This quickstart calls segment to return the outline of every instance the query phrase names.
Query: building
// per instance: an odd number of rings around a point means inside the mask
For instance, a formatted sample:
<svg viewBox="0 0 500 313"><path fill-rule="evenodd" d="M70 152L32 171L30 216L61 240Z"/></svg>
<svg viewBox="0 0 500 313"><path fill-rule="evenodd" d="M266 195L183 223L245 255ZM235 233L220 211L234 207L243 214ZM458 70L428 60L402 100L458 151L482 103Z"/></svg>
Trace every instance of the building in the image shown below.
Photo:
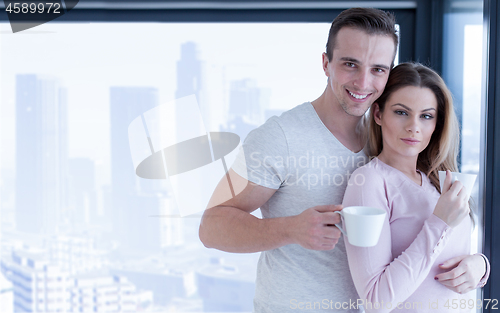
<svg viewBox="0 0 500 313"><path fill-rule="evenodd" d="M143 310L153 304L153 294L149 291L140 291L124 277L111 275L104 271L96 271L78 274L71 274L48 260L47 253L43 250L30 249L23 251L16 251L12 253L12 260L9 271L11 272L14 298L14 312L21 312L135 312Z"/></svg>
<svg viewBox="0 0 500 313"><path fill-rule="evenodd" d="M138 288L145 290L151 290L154 294L154 305L165 309L173 305L178 306L182 303L183 307L192 305L197 306L201 300L197 293L196 276L196 271L208 263L208 257L200 252L202 248L194 245L187 244L182 246L170 247L162 251L162 253L145 257L141 259L131 260L117 264L110 271L111 274L125 277Z"/></svg>
<svg viewBox="0 0 500 313"><path fill-rule="evenodd" d="M177 61L177 87L175 94L176 99L192 95L196 96L198 103L203 112L203 91L204 87L203 78L203 64L198 55L198 50L196 44L193 42L187 42L181 45L181 57L179 61Z"/></svg>
<svg viewBox="0 0 500 313"><path fill-rule="evenodd" d="M67 142L66 133L67 115L66 90L60 87L56 80L52 79L41 78L33 74L16 75L16 226L18 231L49 234L56 233L61 226L62 213L67 203L66 195L67 159Z"/></svg>
<svg viewBox="0 0 500 313"><path fill-rule="evenodd" d="M135 285L129 282L125 277L119 276L113 276L103 272L96 272L78 275L71 277L69 285L70 295L69 301L70 305L70 312L135 312L144 310L153 303L153 293L150 291L138 291Z"/></svg>
<svg viewBox="0 0 500 313"><path fill-rule="evenodd" d="M136 117L158 105L158 94L157 89L149 87L110 87L111 152L111 190L112 210L107 212L107 219L113 224L113 238L119 241L122 250L127 250L127 253L143 253L149 251L155 251L161 247L160 240L160 223L157 217L153 218L152 216L158 216L160 211L160 203L163 196L158 195L159 191L155 186L155 182L142 182L136 175L130 151L128 139L128 128L130 124Z"/></svg>
<svg viewBox="0 0 500 313"><path fill-rule="evenodd" d="M16 251L12 252L12 267L9 269L12 274L12 278L14 297L14 312L68 312L70 308L68 300L70 294L68 288L69 278L68 273L60 271L58 267L50 264L45 255L45 251L32 249L25 251Z"/></svg>
<svg viewBox="0 0 500 313"><path fill-rule="evenodd" d="M0 312L5 313L9 313L13 312L13 289L12 284L0 271Z"/></svg>
<svg viewBox="0 0 500 313"><path fill-rule="evenodd" d="M264 111L269 108L270 91L269 89L265 89L257 87L257 82L253 79L246 78L246 79L231 81L230 87L229 104L229 115L230 119L240 116L240 117L244 117L251 123L258 125L262 124L264 121Z"/></svg>
<svg viewBox="0 0 500 313"><path fill-rule="evenodd" d="M85 158L74 158L68 160L69 208L69 219L76 232L82 233L90 228L91 225L97 225L102 221L102 217L98 215L97 198L97 194L95 184L95 165L93 160Z"/></svg>
<svg viewBox="0 0 500 313"><path fill-rule="evenodd" d="M232 132L240 136L241 141L243 142L249 132L261 125L267 118L266 114L269 106L270 90L258 87L256 81L252 79L247 78L245 79L232 81L230 85L229 98L229 110L227 126L222 126L220 131L225 131Z"/></svg>
<svg viewBox="0 0 500 313"><path fill-rule="evenodd" d="M99 270L103 268L107 265L107 252L102 250L95 249L93 239L89 237L60 236L52 236L47 242L50 263L57 265L59 269L71 275Z"/></svg>
<svg viewBox="0 0 500 313"><path fill-rule="evenodd" d="M203 299L203 308L205 312L231 312L252 311L253 307L253 300L255 293L255 264L251 262L243 262L231 264L227 264L217 257L211 259L210 263L197 271L196 278L199 296Z"/></svg>

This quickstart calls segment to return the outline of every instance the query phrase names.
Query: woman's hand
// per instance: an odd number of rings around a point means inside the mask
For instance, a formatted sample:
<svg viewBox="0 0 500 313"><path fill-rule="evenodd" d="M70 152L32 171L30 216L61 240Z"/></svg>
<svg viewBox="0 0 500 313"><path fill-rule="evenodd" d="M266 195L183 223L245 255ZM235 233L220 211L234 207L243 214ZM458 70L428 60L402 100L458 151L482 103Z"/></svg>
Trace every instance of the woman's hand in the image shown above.
<svg viewBox="0 0 500 313"><path fill-rule="evenodd" d="M452 178L451 173L448 169L446 172L446 178L443 184L443 190L441 191L441 195L437 203L433 213L451 227L455 227L468 215L469 211L468 201L466 191L460 181L456 181L451 185L451 180Z"/></svg>
<svg viewBox="0 0 500 313"><path fill-rule="evenodd" d="M485 274L486 270L486 264L484 258L480 255L463 255L448 260L438 266L442 269L453 269L447 272L436 275L435 279L449 289L460 294L466 293L476 288L479 282Z"/></svg>

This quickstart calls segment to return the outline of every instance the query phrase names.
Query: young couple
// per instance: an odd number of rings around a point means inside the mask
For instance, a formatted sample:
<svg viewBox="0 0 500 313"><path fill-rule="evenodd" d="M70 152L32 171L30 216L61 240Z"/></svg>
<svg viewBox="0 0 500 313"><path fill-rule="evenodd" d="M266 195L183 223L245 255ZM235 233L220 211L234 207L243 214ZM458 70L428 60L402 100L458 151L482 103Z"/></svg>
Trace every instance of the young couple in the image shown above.
<svg viewBox="0 0 500 313"><path fill-rule="evenodd" d="M368 312L404 311L409 312L467 312L470 304L460 305L469 298L465 293L484 284L489 276L489 263L483 255L470 255L470 236L473 225L465 191L460 182L452 182L448 172L443 191L439 189L437 170L457 171L458 127L450 94L441 78L430 69L418 64L402 64L392 69L398 40L393 15L376 9L355 8L344 11L333 21L323 59L323 69L328 79L325 91L318 99L300 105L278 117L274 117L248 135L241 153L228 173L231 179L232 189L222 180L213 195L200 225L200 238L205 246L231 252L249 253L262 251L258 264L254 312L325 311L362 312L361 303ZM345 242L335 224L340 222L338 215L332 212L343 209L339 202L345 206L362 205L382 208L388 212L378 245L368 248L354 247ZM319 156L343 161L339 162L317 162ZM262 220L249 213L259 208L262 213ZM364 113L371 107L368 127L364 121ZM313 187L302 177L316 178ZM358 169L368 156L377 157ZM302 158L309 162L282 162ZM352 173L350 181L339 179ZM452 310L452 303L458 303L458 309ZM240 191L232 198L234 190Z"/></svg>

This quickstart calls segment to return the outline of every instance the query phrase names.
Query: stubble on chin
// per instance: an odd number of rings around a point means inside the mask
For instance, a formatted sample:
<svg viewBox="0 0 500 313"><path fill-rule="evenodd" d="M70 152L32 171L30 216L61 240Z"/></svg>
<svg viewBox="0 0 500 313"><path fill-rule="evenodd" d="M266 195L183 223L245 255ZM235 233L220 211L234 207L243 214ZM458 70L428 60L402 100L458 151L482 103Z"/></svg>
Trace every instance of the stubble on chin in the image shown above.
<svg viewBox="0 0 500 313"><path fill-rule="evenodd" d="M351 107L351 108L347 105L345 101L340 101L340 104L345 113L350 116L357 117L362 117L368 110L371 106L371 104L366 107L366 109L361 109L360 107L356 108L357 107Z"/></svg>

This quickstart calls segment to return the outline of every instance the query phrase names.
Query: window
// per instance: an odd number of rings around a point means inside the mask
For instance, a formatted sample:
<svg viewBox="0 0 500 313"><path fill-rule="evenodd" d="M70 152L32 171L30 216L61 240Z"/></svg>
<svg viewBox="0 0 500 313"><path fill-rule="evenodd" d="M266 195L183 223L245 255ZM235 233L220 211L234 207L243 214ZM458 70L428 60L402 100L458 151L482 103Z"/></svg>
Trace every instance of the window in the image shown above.
<svg viewBox="0 0 500 313"><path fill-rule="evenodd" d="M443 71L443 76L454 97L455 106L461 127L461 145L460 160L461 172L474 174L478 175L472 195L474 203L474 210L477 215L476 227L473 232L471 248L472 253L482 252L483 224L483 205L482 192L479 188L483 179L480 169L483 165L484 144L481 139L482 133L485 123L485 114L484 107L485 99L484 78L486 69L483 57L483 1L460 1L450 0L446 2L444 18ZM480 288L477 292L477 299L482 299L482 291Z"/></svg>
<svg viewBox="0 0 500 313"><path fill-rule="evenodd" d="M154 307L173 308L180 312L201 309L207 284L197 284L196 276L204 275L203 267L207 265L238 269L230 273L232 284L226 284L228 271L222 271L217 292L236 293L240 303L252 305L253 291L251 273L255 273L258 254L236 255L205 249L197 238L200 215L180 219L166 180L144 180L134 174L127 137L127 128L132 120L150 108L190 94L196 94L207 130L235 132L243 139L247 133L270 117L304 102L313 100L321 94L326 84L321 62L330 24L326 23L91 23L48 23L18 35L1 36L2 83L1 151L3 187L2 194L2 228L46 235L48 253L73 236L93 247L88 253L75 252L69 259L76 264L93 263L97 252L108 255L97 267L127 277L135 287L156 292ZM180 270L182 277L178 285L167 284L157 287L147 283L161 280L167 270ZM210 302L212 309L252 310L221 297L219 302ZM61 269L75 268L62 255L52 251L50 262ZM194 197L204 186L193 182ZM9 32L11 26L2 23L2 31ZM176 123L175 114L171 114L168 123ZM23 238L18 238L26 245L35 244Z"/></svg>

